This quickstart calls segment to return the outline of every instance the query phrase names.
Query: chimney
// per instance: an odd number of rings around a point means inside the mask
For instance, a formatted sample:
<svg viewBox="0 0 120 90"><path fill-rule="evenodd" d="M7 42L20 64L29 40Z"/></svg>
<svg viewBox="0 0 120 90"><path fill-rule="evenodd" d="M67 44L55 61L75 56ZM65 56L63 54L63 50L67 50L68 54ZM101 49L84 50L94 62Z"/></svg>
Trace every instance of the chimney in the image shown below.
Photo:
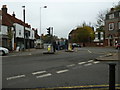
<svg viewBox="0 0 120 90"><path fill-rule="evenodd" d="M12 16L15 17L15 13L13 12Z"/></svg>
<svg viewBox="0 0 120 90"><path fill-rule="evenodd" d="M3 5L2 10L4 13L7 13L7 6L5 5Z"/></svg>
<svg viewBox="0 0 120 90"><path fill-rule="evenodd" d="M112 12L116 9L113 8L111 8L111 12Z"/></svg>

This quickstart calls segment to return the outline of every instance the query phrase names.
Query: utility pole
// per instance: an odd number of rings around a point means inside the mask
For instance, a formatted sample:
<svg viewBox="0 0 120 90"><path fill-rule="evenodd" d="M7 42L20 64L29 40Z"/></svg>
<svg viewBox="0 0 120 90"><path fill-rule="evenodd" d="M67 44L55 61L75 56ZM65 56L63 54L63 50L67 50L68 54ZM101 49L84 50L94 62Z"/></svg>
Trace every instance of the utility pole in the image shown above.
<svg viewBox="0 0 120 90"><path fill-rule="evenodd" d="M24 27L24 51L26 48L26 43L25 36L26 36L25 33L26 35L25 28L25 6L22 6L23 10L23 15Z"/></svg>

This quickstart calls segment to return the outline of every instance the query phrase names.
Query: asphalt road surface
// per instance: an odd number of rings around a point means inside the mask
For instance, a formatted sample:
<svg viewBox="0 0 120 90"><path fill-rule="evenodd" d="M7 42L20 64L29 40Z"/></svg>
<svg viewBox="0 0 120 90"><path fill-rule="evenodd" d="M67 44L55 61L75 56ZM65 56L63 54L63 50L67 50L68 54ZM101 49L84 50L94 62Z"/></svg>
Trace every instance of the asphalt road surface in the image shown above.
<svg viewBox="0 0 120 90"><path fill-rule="evenodd" d="M66 87L75 86L94 85L104 85L108 84L109 80L109 73L108 64L106 63L101 62L97 61L94 61L95 58L105 55L111 52L116 52L118 51L113 48L79 48L72 52L59 51L54 54L42 54L18 56L4 56L2 60L2 66L3 74L2 72L3 78L2 76L3 82L3 88L40 88L59 87ZM116 70L116 84L118 79L117 68Z"/></svg>

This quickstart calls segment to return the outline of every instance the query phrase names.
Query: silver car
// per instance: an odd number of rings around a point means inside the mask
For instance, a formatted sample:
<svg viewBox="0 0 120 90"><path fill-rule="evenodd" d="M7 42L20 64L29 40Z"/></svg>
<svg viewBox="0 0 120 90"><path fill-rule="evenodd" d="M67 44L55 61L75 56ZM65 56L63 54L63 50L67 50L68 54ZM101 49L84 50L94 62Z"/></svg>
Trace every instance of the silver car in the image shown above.
<svg viewBox="0 0 120 90"><path fill-rule="evenodd" d="M7 48L1 47L0 48L0 56L1 56L5 55L9 53L9 50Z"/></svg>

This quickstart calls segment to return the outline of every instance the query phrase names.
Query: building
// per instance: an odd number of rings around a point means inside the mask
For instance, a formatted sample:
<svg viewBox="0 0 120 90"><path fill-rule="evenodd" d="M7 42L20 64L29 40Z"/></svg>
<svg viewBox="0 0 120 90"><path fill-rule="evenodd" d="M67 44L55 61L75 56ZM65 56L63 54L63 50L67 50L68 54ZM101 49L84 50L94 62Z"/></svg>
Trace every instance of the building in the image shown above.
<svg viewBox="0 0 120 90"><path fill-rule="evenodd" d="M99 26L101 27L97 28L95 32L93 33L95 33L95 37L94 42L95 46L105 46L104 39L105 41L105 31L104 26Z"/></svg>
<svg viewBox="0 0 120 90"><path fill-rule="evenodd" d="M106 46L116 46L114 45L120 41L118 40L120 36L119 32L120 30L120 10L116 10L113 8L112 7L110 11L107 15L106 13L105 26L105 42Z"/></svg>
<svg viewBox="0 0 120 90"><path fill-rule="evenodd" d="M16 50L16 47L20 47L20 49L27 48L33 48L34 46L35 35L35 31L31 28L31 26L26 23L25 23L19 19L18 20L15 16L15 13L14 13L11 15L7 13L7 6L5 5L4 4L1 11L2 13L2 22L0 35L2 36L2 46L10 49L11 50ZM24 26L25 28L25 32L24 31ZM25 40L25 45L24 42L24 38ZM24 33L25 34L25 38L24 35Z"/></svg>
<svg viewBox="0 0 120 90"><path fill-rule="evenodd" d="M2 46L2 36L1 31L2 19L2 11L0 9L0 46Z"/></svg>
<svg viewBox="0 0 120 90"><path fill-rule="evenodd" d="M94 42L95 46L104 46L104 32L101 31L101 32L96 31L95 33L95 37Z"/></svg>

